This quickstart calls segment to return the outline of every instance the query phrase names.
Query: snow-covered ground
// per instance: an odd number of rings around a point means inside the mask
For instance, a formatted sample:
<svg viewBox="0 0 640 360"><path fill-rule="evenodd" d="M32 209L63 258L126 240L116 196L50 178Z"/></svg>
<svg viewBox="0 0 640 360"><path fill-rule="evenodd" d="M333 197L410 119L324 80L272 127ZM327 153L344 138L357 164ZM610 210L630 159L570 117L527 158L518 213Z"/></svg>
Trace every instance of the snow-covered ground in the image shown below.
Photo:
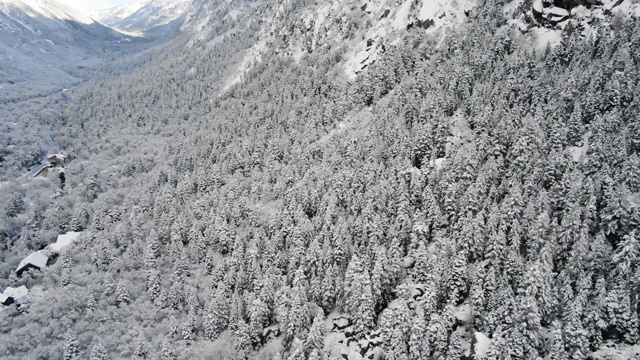
<svg viewBox="0 0 640 360"><path fill-rule="evenodd" d="M104 24L111 26L116 24L124 19L128 17L143 7L147 3L143 2L135 2L137 3L124 4L120 6L111 7L99 9L96 11L90 14L92 18L99 21Z"/></svg>
<svg viewBox="0 0 640 360"><path fill-rule="evenodd" d="M169 23L187 14L192 6L192 0L149 0L127 16L121 19L110 21L110 26L120 30L139 32L146 32L153 28L156 28ZM127 12L133 8L126 10Z"/></svg>
<svg viewBox="0 0 640 360"><path fill-rule="evenodd" d="M562 31L560 30L544 28L545 27L540 27L532 29L535 39L535 46L537 50L542 51L548 46L553 47L557 46L562 40Z"/></svg>
<svg viewBox="0 0 640 360"><path fill-rule="evenodd" d="M0 11L6 14L16 11L21 12L31 17L39 17L57 21L60 20L64 20L71 21L82 24L91 24L95 22L93 19L79 11L60 3L46 0L0 0Z"/></svg>
<svg viewBox="0 0 640 360"><path fill-rule="evenodd" d="M476 5L475 0L459 0L455 1L441 0L421 0L421 7L418 15L418 19L423 21L430 20L434 21L433 27L437 28L443 26L456 25L463 21L466 17L465 13L471 11Z"/></svg>
<svg viewBox="0 0 640 360"><path fill-rule="evenodd" d="M608 343L604 345L597 351L591 354L591 358L595 360L619 360L640 359L640 345L634 345L622 346Z"/></svg>
<svg viewBox="0 0 640 360"><path fill-rule="evenodd" d="M224 93L230 89L234 85L240 82L247 71L251 70L254 65L262 60L262 56L263 52L267 49L267 43L265 39L262 39L252 47L247 50L244 57L227 81L223 87L220 93Z"/></svg>

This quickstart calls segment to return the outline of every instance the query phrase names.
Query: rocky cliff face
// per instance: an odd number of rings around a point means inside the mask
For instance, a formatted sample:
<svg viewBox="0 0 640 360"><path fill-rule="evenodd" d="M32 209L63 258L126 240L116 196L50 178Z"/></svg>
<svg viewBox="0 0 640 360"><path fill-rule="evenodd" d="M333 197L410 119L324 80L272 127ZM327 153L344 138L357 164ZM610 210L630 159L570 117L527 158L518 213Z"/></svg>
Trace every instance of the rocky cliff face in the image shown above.
<svg viewBox="0 0 640 360"><path fill-rule="evenodd" d="M621 12L628 14L631 7L631 12L635 12L637 5L631 1L626 0L533 0L531 10L534 17L542 26L555 26L568 21L574 25L584 20L591 23L597 19L606 21L606 16L609 15L617 9L622 7ZM625 6L621 6L626 2Z"/></svg>

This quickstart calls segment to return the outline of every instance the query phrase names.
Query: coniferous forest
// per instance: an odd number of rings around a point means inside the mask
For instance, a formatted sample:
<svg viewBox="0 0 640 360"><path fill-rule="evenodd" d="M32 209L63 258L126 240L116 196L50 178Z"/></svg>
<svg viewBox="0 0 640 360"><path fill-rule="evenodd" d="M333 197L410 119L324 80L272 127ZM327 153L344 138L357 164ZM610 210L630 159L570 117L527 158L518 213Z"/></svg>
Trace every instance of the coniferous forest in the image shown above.
<svg viewBox="0 0 640 360"><path fill-rule="evenodd" d="M129 67L120 63L104 68L104 74L77 87L46 126L55 146L69 154L63 184L58 179L0 186L0 287L25 285L31 291L27 300L0 313L0 357L4 359L511 359L632 359L640 356L640 18L611 14L607 21L595 22L589 35L565 27L559 44L536 50L529 35L510 25L502 1L478 1L465 22L442 33L415 26L404 28L396 41L385 43L378 58L354 77L346 76L342 65L353 41L367 25L358 19L359 6L345 9L330 26L342 29L342 40L312 39L298 58L286 52L299 30L274 38L238 81L228 83L229 75L272 24L292 24L316 2L212 1L200 3L198 12L209 19L208 31L197 38L190 29ZM21 260L69 231L80 232L77 241L43 270L29 270L17 277L15 270ZM230 20L225 16L241 6L243 12ZM265 19L278 8L277 20Z"/></svg>

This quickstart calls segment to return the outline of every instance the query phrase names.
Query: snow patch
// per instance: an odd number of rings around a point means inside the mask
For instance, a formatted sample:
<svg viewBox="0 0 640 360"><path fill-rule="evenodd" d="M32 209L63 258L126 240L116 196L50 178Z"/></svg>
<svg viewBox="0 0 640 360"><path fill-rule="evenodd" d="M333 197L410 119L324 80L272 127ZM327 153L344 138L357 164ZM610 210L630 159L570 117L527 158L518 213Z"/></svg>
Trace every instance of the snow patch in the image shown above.
<svg viewBox="0 0 640 360"><path fill-rule="evenodd" d="M618 344L607 343L602 346L599 350L591 354L591 358L595 360L611 360L634 359L638 359L640 356L640 345L628 345L622 346Z"/></svg>
<svg viewBox="0 0 640 360"><path fill-rule="evenodd" d="M264 39L262 39L247 51L243 59L240 63L234 74L225 84L221 91L221 94L226 92L234 85L238 83L243 80L245 73L253 68L254 64L262 61L262 55L267 48L267 41Z"/></svg>
<svg viewBox="0 0 640 360"><path fill-rule="evenodd" d="M556 30L544 28L534 28L532 30L535 37L535 48L540 51L544 51L547 46L554 47L560 44L562 40L562 34L561 30Z"/></svg>
<svg viewBox="0 0 640 360"><path fill-rule="evenodd" d="M419 12L418 19L422 21L431 20L435 23L432 27L436 28L447 25L453 25L458 24L466 18L466 14L474 8L476 4L474 0L461 0L457 1L441 0L421 0L422 5Z"/></svg>
<svg viewBox="0 0 640 360"><path fill-rule="evenodd" d="M432 163L436 170L440 171L444 165L446 161L446 158L440 158L433 160Z"/></svg>
<svg viewBox="0 0 640 360"><path fill-rule="evenodd" d="M629 15L637 17L640 17L640 3L638 2L634 2L627 0L626 0L622 2L617 6L613 8L612 12L622 15L626 16Z"/></svg>
<svg viewBox="0 0 640 360"><path fill-rule="evenodd" d="M586 155L589 149L589 143L588 141L591 134L590 130L582 136L582 146L576 146L568 147L567 150L571 155L574 162L580 162Z"/></svg>
<svg viewBox="0 0 640 360"><path fill-rule="evenodd" d="M471 308L469 304L465 304L460 306L459 306L453 314L455 318L464 323L467 323L471 321L472 317L472 313Z"/></svg>
<svg viewBox="0 0 640 360"><path fill-rule="evenodd" d="M51 1L41 0L3 0L2 5L13 7L18 9L27 15L34 18L41 17L57 20L68 20L84 24L91 24L95 22L93 19L65 5Z"/></svg>
<svg viewBox="0 0 640 360"><path fill-rule="evenodd" d="M367 2L367 14L375 25L362 36L362 41L355 43L350 52L346 54L345 73L352 79L356 77L358 73L375 62L385 50L385 44L391 43L387 41L397 39L399 36L392 37L393 34L400 34L405 31L410 19L412 0L399 0L394 3L390 2Z"/></svg>
<svg viewBox="0 0 640 360"><path fill-rule="evenodd" d="M401 4L394 16L392 22L392 28L395 30L402 30L406 29L406 27L409 21L409 15L412 3L410 1L406 1Z"/></svg>
<svg viewBox="0 0 640 360"><path fill-rule="evenodd" d="M491 344L491 340L483 334L479 332L475 332L474 335L475 342L474 347L475 358L480 359L485 358L488 350Z"/></svg>

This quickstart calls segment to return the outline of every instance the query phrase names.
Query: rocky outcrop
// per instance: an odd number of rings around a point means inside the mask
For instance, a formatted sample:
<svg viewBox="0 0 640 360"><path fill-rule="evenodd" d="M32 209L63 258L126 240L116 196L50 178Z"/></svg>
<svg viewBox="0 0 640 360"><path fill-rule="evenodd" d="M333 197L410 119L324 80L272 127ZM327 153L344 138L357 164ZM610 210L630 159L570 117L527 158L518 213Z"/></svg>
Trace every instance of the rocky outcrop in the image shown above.
<svg viewBox="0 0 640 360"><path fill-rule="evenodd" d="M566 21L576 16L576 9L583 9L578 12L590 11L596 11L601 10L606 14L623 2L623 0L533 0L531 9L534 17L540 24L554 26Z"/></svg>
<svg viewBox="0 0 640 360"><path fill-rule="evenodd" d="M535 17L539 22L548 24L555 25L570 18L570 12L565 8L558 6L544 6L548 4L540 0L534 0L532 6L532 11Z"/></svg>

